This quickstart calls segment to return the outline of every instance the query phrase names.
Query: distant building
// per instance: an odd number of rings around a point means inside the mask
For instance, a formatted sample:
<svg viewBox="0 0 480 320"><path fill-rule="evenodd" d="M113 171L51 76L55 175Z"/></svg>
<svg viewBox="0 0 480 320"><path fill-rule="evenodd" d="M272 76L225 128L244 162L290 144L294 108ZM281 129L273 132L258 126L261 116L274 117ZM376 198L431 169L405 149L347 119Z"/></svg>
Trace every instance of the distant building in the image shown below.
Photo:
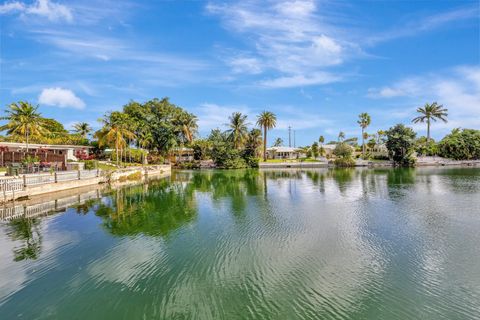
<svg viewBox="0 0 480 320"><path fill-rule="evenodd" d="M305 158L306 154L303 149L291 147L285 147L279 146L281 147L275 147L267 148L267 158L270 159L284 159L289 160Z"/></svg>
<svg viewBox="0 0 480 320"><path fill-rule="evenodd" d="M41 162L61 162L65 163L68 161L78 161L78 158L88 154L92 146L66 145L53 145L29 143L28 146L28 155L38 157ZM27 150L25 143L9 142L0 142L0 165L4 166L8 164L22 161L26 155Z"/></svg>
<svg viewBox="0 0 480 320"><path fill-rule="evenodd" d="M181 147L183 148L175 148L172 150L172 154L169 158L170 162L174 163L181 162L186 162L193 161L194 159L194 150L191 148Z"/></svg>

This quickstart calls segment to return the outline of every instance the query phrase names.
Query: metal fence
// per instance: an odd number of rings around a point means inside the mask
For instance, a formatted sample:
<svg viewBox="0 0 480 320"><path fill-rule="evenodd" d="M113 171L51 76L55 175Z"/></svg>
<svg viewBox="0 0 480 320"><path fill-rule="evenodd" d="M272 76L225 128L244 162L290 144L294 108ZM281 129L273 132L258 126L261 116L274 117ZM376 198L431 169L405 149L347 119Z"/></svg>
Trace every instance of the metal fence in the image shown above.
<svg viewBox="0 0 480 320"><path fill-rule="evenodd" d="M0 193L10 193L17 192L25 190L25 187L60 182L78 180L94 178L100 176L101 172L100 170L82 170L78 171L74 171L56 172L44 174L25 174L18 178L0 178Z"/></svg>

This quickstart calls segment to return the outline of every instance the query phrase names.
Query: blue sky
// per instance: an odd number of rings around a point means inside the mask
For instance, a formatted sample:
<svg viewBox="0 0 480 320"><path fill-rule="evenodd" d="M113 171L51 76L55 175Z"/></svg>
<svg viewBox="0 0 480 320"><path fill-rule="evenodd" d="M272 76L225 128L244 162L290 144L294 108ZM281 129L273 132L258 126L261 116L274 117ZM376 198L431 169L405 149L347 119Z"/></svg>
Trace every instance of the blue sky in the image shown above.
<svg viewBox="0 0 480 320"><path fill-rule="evenodd" d="M415 109L427 102L437 101L449 109L449 123L433 124L432 136L438 139L455 127L480 128L480 1L321 1L308 0L280 1L117 1L113 0L71 1L50 0L0 2L1 52L0 104L4 110L12 101L26 100L39 105L43 114L61 121L68 127L74 122L85 121L98 128L97 119L106 112L119 109L130 100L144 101L156 97L168 96L174 102L199 116L200 133L204 136L213 128L222 127L233 110L247 113L252 126L259 111L267 109L277 113L278 123L269 140L280 137L288 141L288 125L295 129L297 145L307 145L323 134L327 140L336 139L339 131L345 131L348 137L361 135L356 122L359 113L368 112L372 115L371 133L399 122L408 123L415 115ZM424 125L413 125L420 135L425 135Z"/></svg>

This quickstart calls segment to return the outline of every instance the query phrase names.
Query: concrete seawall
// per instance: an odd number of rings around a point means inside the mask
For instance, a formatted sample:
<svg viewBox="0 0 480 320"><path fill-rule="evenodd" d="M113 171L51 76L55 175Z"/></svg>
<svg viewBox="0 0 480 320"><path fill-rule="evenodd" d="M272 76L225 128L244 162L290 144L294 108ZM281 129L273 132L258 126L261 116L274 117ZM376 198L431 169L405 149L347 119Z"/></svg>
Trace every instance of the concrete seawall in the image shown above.
<svg viewBox="0 0 480 320"><path fill-rule="evenodd" d="M0 203L29 197L44 194L77 188L119 181L126 181L132 179L136 180L145 178L151 176L167 176L171 174L171 165L160 165L158 166L134 167L112 171L102 171L96 176L74 180L53 182L30 185L24 185L22 190L3 192L0 196Z"/></svg>

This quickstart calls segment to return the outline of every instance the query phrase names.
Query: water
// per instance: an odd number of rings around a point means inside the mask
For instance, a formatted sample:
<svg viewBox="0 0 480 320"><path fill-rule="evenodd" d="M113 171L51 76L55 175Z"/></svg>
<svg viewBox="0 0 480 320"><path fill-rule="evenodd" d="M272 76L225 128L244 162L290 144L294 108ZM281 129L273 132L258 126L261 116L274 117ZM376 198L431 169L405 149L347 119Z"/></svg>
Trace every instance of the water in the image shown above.
<svg viewBox="0 0 480 320"><path fill-rule="evenodd" d="M61 213L30 219L21 218L0 222L0 319L442 319L480 319L480 169L424 169L397 170L226 171L176 172L169 178L107 192Z"/></svg>

